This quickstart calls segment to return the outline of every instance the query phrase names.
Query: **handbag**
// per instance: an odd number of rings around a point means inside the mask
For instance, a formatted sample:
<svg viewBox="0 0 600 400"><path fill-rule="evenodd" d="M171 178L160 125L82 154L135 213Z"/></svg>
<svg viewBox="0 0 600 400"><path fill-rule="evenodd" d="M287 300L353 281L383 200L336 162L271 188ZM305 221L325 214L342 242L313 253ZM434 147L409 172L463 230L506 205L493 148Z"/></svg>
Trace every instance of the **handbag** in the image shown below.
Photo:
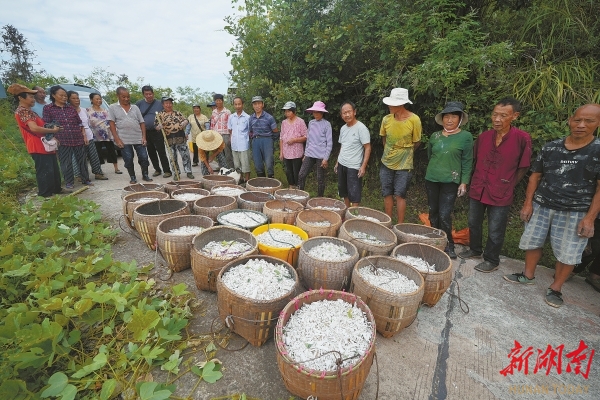
<svg viewBox="0 0 600 400"><path fill-rule="evenodd" d="M40 139L42 143L46 152L54 152L56 151L58 147L58 143L56 139L54 138L48 140L44 137Z"/></svg>

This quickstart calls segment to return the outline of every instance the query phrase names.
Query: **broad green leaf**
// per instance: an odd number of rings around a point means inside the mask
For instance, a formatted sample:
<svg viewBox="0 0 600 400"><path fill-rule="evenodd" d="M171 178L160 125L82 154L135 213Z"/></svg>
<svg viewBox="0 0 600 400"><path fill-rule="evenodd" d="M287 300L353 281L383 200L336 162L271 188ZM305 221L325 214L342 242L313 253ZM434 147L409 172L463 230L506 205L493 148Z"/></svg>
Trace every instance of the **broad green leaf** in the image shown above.
<svg viewBox="0 0 600 400"><path fill-rule="evenodd" d="M167 400L173 392L167 389L158 389L159 384L156 382L144 382L140 387L140 396L141 400Z"/></svg>
<svg viewBox="0 0 600 400"><path fill-rule="evenodd" d="M67 386L68 384L68 377L62 372L57 372L51 376L48 380L49 387L42 392L41 397L44 398L60 395Z"/></svg>
<svg viewBox="0 0 600 400"><path fill-rule="evenodd" d="M100 399L102 400L106 400L110 399L111 396L116 388L118 382L114 379L108 379L103 383L102 388L100 394Z"/></svg>
<svg viewBox="0 0 600 400"><path fill-rule="evenodd" d="M14 244L12 243L7 244L7 245L0 247L0 256L5 256L13 254L14 248Z"/></svg>
<svg viewBox="0 0 600 400"><path fill-rule="evenodd" d="M107 362L107 356L103 353L98 353L94 358L92 363L85 366L78 371L71 376L77 379L85 376L103 367Z"/></svg>
<svg viewBox="0 0 600 400"><path fill-rule="evenodd" d="M61 394L62 395L61 400L74 400L76 395L77 395L77 389L74 385L70 384L65 387Z"/></svg>
<svg viewBox="0 0 600 400"><path fill-rule="evenodd" d="M150 330L156 326L160 322L160 317L157 311L153 310L144 310L136 309L133 313L131 321L127 325L127 329L134 333L134 339L139 340L144 340L148 334Z"/></svg>
<svg viewBox="0 0 600 400"><path fill-rule="evenodd" d="M193 365L190 369L193 373L200 377L202 377L202 369L195 365Z"/></svg>
<svg viewBox="0 0 600 400"><path fill-rule="evenodd" d="M161 370L164 370L169 371L175 374L179 373L179 369L178 367L181 362L183 359L183 357L180 358L179 355L180 354L179 350L177 350L168 358L170 359L166 363L161 366Z"/></svg>
<svg viewBox="0 0 600 400"><path fill-rule="evenodd" d="M187 289L187 285L185 283L181 283L177 285L176 285L171 288L174 295L177 296L181 296L190 293L185 289Z"/></svg>
<svg viewBox="0 0 600 400"><path fill-rule="evenodd" d="M205 381L209 383L213 383L220 379L223 375L220 371L216 370L215 366L216 367L214 362L211 361L206 364L202 370L202 377Z"/></svg>

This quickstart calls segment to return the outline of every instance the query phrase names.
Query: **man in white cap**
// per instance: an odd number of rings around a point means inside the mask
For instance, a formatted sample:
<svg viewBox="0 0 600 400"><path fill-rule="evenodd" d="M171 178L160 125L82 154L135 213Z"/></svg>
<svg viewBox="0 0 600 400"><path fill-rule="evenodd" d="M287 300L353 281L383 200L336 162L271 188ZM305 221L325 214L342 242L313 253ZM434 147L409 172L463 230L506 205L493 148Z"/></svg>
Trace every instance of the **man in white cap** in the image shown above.
<svg viewBox="0 0 600 400"><path fill-rule="evenodd" d="M394 196L396 201L398 223L403 223L406 206L405 200L409 183L412 177L414 150L420 146L422 130L420 118L415 114L405 108L404 104L413 104L409 99L407 88L393 88L390 95L382 100L388 106L390 113L383 118L380 130L380 134L384 147L383 155L381 161L380 176L385 212L391 219L394 203Z"/></svg>

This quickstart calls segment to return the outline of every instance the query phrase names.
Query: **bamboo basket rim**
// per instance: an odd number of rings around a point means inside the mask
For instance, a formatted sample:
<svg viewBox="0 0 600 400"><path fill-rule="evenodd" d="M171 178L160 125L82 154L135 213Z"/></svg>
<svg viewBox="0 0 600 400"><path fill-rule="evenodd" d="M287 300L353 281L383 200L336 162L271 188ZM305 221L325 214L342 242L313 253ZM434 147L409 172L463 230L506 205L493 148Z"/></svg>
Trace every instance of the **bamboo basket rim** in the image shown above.
<svg viewBox="0 0 600 400"><path fill-rule="evenodd" d="M146 196L150 197L153 196L157 195L162 196L166 195L168 197L164 197L164 199L168 199L169 198L169 194L165 192L153 190L152 191L136 192L132 192L126 195L121 199L126 202L132 202L127 198L129 197L133 198L134 197L142 198ZM161 200L163 199L157 198L157 200ZM143 204L145 203L140 203Z"/></svg>
<svg viewBox="0 0 600 400"><path fill-rule="evenodd" d="M230 206L234 203L238 204L237 203L236 198L231 196L219 195L215 195L211 194L209 195L204 197L196 200L194 202L194 206L197 207L204 208L221 207L225 207ZM218 206L205 206L198 203L200 202L216 200L219 199L230 199L227 204L222 205Z"/></svg>
<svg viewBox="0 0 600 400"><path fill-rule="evenodd" d="M149 202L144 203L139 206L135 208L134 213L142 216L152 217L171 214L171 213L178 212L186 208L189 210L189 207L186 201L174 199L167 198L165 199L160 199ZM166 202L168 204L172 203L174 204L179 203L181 207L170 211L165 213L155 214L149 214L143 213L141 209L148 207L157 203L159 208L162 202Z"/></svg>
<svg viewBox="0 0 600 400"><path fill-rule="evenodd" d="M216 195L220 195L222 194L214 193L214 190L220 188L225 187L238 189L242 191L243 193L247 192L247 189L242 186L238 184L220 183L211 187L211 188L209 192L212 194ZM237 198L239 194L235 196ZM234 196L230 196L233 197L235 197Z"/></svg>
<svg viewBox="0 0 600 400"><path fill-rule="evenodd" d="M424 291L425 285L425 279L421 273L415 268L410 265L392 257L377 255L364 257L358 260L353 268L353 272L352 277L361 280L365 285L375 289L373 293L380 291L385 293L388 296L400 297L413 295L421 290ZM372 258L385 258L392 262L397 263L412 270L419 276L420 282L417 289L414 291L406 293L397 293L384 289L369 282L359 273L359 268L366 267L369 265L374 265L370 263ZM367 265L358 265L365 262L369 262ZM402 274L413 281L415 280L403 274ZM385 267L380 269L386 269ZM395 271L400 273L399 271Z"/></svg>
<svg viewBox="0 0 600 400"><path fill-rule="evenodd" d="M336 219L336 222L332 222L331 219L323 218L334 226L339 223L340 227L342 223L342 219L338 212L329 210L319 209L312 209L308 208L300 211L297 216L297 220L298 218L303 223L308 224L308 221L303 220L301 217L302 214L307 215L314 214L312 213L318 214L323 213L332 217L332 219Z"/></svg>
<svg viewBox="0 0 600 400"><path fill-rule="evenodd" d="M159 223L157 227L157 233L160 232L165 235L170 235L177 238L182 237L194 237L200 233L181 235L173 235L166 231L162 230L163 224L166 225L177 222L180 220L189 219L196 219L210 224L210 226L206 228L202 226L198 225L193 225L203 228L201 233L205 230L210 228L214 226L214 221L210 218L205 216L192 214L184 215L175 216L167 218ZM183 224L179 226L187 226Z"/></svg>
<svg viewBox="0 0 600 400"><path fill-rule="evenodd" d="M375 318L370 309L359 296L352 293L340 291L318 289L320 290L310 290L298 295L287 304L283 309L278 319L274 334L276 349L280 357L297 372L309 377L316 377L326 380L337 379L350 373L360 368L371 352L375 352L375 343L376 335ZM346 368L342 368L338 371L330 371L308 370L300 366L300 362L293 360L287 356L287 352L282 339L284 325L284 321L287 317L286 325L293 312L287 313L291 308L295 306L294 312L299 309L298 304L302 298L307 299L315 295L317 299L310 302L329 299L334 295L336 296L336 300L340 298L345 301L351 304L356 303L363 312L367 315L367 319L371 324L371 337L368 349L365 354L361 355L357 362ZM352 301L345 300L347 296Z"/></svg>
<svg viewBox="0 0 600 400"><path fill-rule="evenodd" d="M427 237L423 239L440 239L444 238L448 239L446 233L442 230L438 228L434 228L426 225L421 224L407 223L400 223L392 226L392 228L397 230L401 233L402 233L406 234L411 232L405 232L400 229L400 228L405 226L408 227L416 227L419 229L424 228L428 230L431 230L433 235L434 234L438 236L434 237Z"/></svg>
<svg viewBox="0 0 600 400"><path fill-rule="evenodd" d="M209 195L210 193L211 192L207 190L199 187L182 187L184 188L177 189L171 192L171 197L172 197L177 194L190 193L194 193L203 194L203 191L204 192L209 193L203 196L205 196ZM199 191L202 192L202 193L199 193Z"/></svg>
<svg viewBox="0 0 600 400"><path fill-rule="evenodd" d="M262 188L270 189L274 189L278 188L282 186L282 182L275 178L263 177L256 177L249 179L246 183L246 185L250 185L251 187ZM275 185L254 185L253 186L252 181L257 181L259 180L263 180L267 182L278 183Z"/></svg>
<svg viewBox="0 0 600 400"><path fill-rule="evenodd" d="M204 230L198 234L194 236L192 241L193 247L196 251L205 257L208 258L214 259L203 253L198 249L196 247L198 241L202 235L206 234L206 232L214 233L220 230L233 230L237 232L241 235L249 236L256 244L249 243L253 249L258 247L258 241L254 235L250 232L246 230L235 227L223 225L213 225L213 226ZM209 241L213 238L216 234L210 236ZM204 239L204 237L201 238Z"/></svg>
<svg viewBox="0 0 600 400"><path fill-rule="evenodd" d="M346 211L348 207L346 205L342 200L326 197L313 197L308 200L307 205L310 208L320 207L318 206L310 205L309 203L317 201L322 201L331 202L333 203L332 207L339 208L340 211ZM342 207L337 207L338 202L339 203L340 203ZM333 210L328 210L331 211Z"/></svg>
<svg viewBox="0 0 600 400"><path fill-rule="evenodd" d="M443 251L436 247L425 243L415 242L406 243L400 244L393 249L391 253L391 257L396 258L397 254L397 250L403 246L407 246L412 247L416 246L430 248L435 250L440 253L440 255L447 257L448 262L447 266L444 270L438 271L437 270L432 272L428 271L422 271L416 270L423 275L440 275L445 273L452 268L452 261L448 255ZM423 257L420 257L426 261ZM437 262L436 265L437 268Z"/></svg>
<svg viewBox="0 0 600 400"><path fill-rule="evenodd" d="M294 213L298 213L304 210L304 206L300 203L296 201L292 200L287 200L273 199L265 202L264 207L273 212L276 212L289 214ZM277 204L274 202L280 202L284 203L283 205L283 209L269 207ZM288 207L288 203L295 208Z"/></svg>
<svg viewBox="0 0 600 400"><path fill-rule="evenodd" d="M240 209L235 209L224 211L218 214L217 218L217 222L224 226L229 226L238 228L246 230L247 229L253 229L259 226L264 225L269 223L269 217L265 214L254 210L246 209ZM221 217L230 213L234 213L235 212L239 212L246 213L257 214L264 218L264 222L248 227L242 227L238 225L233 224L226 221L225 222L221 220Z"/></svg>
<svg viewBox="0 0 600 400"><path fill-rule="evenodd" d="M356 262L360 261L360 254L358 248L352 243L344 239L328 236L319 236L317 237L313 237L306 240L302 243L301 250L304 250L305 256L315 262L332 264L345 263L351 261L354 256L359 256L359 258ZM347 260L339 261L325 261L311 256L309 252L311 248L320 244L314 244L310 241L318 242L316 241L327 242L335 241L340 242L351 247L353 252Z"/></svg>
<svg viewBox="0 0 600 400"><path fill-rule="evenodd" d="M397 245L397 237L395 233L390 229L383 225L375 222L357 218L353 219L348 219L341 225L340 230L344 230L346 234L354 240L361 242L361 244L367 246L371 246L375 248L383 248L388 247L392 245ZM388 243L379 244L369 243L362 240L354 237L350 232L348 228L349 225L358 224L360 223L365 224L373 224L377 227L374 229L381 229L383 228L382 232L391 233L393 236L394 240ZM378 236L377 239L381 240Z"/></svg>

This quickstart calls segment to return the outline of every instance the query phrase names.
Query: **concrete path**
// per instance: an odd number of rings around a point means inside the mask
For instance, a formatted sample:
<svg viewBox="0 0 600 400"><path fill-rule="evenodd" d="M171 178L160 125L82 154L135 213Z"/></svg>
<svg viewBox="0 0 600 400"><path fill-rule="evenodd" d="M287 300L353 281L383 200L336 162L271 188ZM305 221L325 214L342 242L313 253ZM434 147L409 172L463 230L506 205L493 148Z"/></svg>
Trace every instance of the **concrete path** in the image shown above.
<svg viewBox="0 0 600 400"><path fill-rule="evenodd" d="M523 271L523 262L511 259L503 259L499 270L489 274L475 272L473 267L479 260L454 261L453 272L456 280L434 308L422 307L415 323L389 340L377 335L376 342L379 370L373 365L360 399L365 400L375 399L379 379L379 399L600 399L600 353L593 356L587 379L574 372L573 355L569 355L582 341L588 346L579 365L585 374L591 357L591 349L600 350L600 295L578 276L563 286L565 305L558 310L544 303L544 294L552 279L553 270L538 267L535 286L514 285L501 278L503 274ZM217 356L223 363L224 377L214 384L201 383L195 390L196 379L192 376L178 380L178 396L196 399L211 399L238 393L266 400L289 399L293 396L286 390L277 367L274 344L271 340L259 348L248 347L238 352L219 351ZM128 184L128 177L107 172L108 181L100 181L79 196L100 203L103 215L117 228L121 211L121 189ZM165 284L187 283L189 288L203 302L205 313L194 316L190 330L197 335L210 333L210 324L217 315L216 294L197 291L190 269L173 275ZM114 247L115 258L124 261L136 260L140 266L154 263L155 255L143 242L121 231ZM523 348L515 353L514 371L504 375L500 372L512 364L509 354L517 341ZM157 277L168 274L163 266L153 271ZM157 370L153 376L158 382L167 378ZM198 351L196 361L204 361L204 352ZM169 179L157 178L155 182L166 183ZM555 355L562 350L562 358ZM539 367L535 369L539 354Z"/></svg>

